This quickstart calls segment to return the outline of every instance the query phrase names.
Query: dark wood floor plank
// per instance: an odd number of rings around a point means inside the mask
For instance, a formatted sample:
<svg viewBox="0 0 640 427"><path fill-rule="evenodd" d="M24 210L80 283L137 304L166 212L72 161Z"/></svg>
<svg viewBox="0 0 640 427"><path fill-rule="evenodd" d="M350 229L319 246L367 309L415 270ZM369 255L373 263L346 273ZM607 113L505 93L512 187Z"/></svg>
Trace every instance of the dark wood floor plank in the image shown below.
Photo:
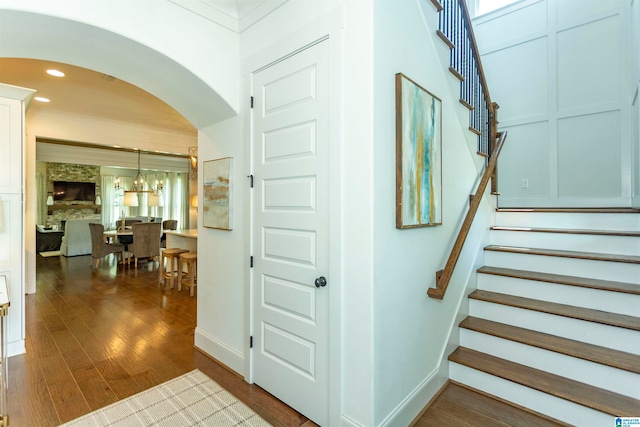
<svg viewBox="0 0 640 427"><path fill-rule="evenodd" d="M640 331L640 317L624 315L551 302L522 297L482 290L477 290L469 295L469 298L536 311L597 323L609 325L633 330Z"/></svg>
<svg viewBox="0 0 640 427"><path fill-rule="evenodd" d="M76 382L91 410L95 410L108 405L117 401L118 398L107 382L104 379L95 366L91 366L90 368L73 371L73 375Z"/></svg>
<svg viewBox="0 0 640 427"><path fill-rule="evenodd" d="M494 426L499 427L513 426L524 427L569 427L569 425L549 418L504 401L450 380L437 397L433 401L422 416L411 426L418 427L431 427L447 425L460 425L476 427Z"/></svg>
<svg viewBox="0 0 640 427"><path fill-rule="evenodd" d="M96 369L97 369L119 400L133 395L146 389L139 384L138 384L132 376L131 377L116 359L106 359L95 362Z"/></svg>
<svg viewBox="0 0 640 427"><path fill-rule="evenodd" d="M474 412L499 422L507 426L532 427L547 427L568 426L557 420L552 420L547 417L537 414L513 404L505 402L497 398L487 395L451 381L443 394L443 399L451 400L459 404L473 408Z"/></svg>
<svg viewBox="0 0 640 427"><path fill-rule="evenodd" d="M10 392L9 403L10 425L38 426L43 425L57 425L59 420L43 374L39 367L38 363L31 358L29 354L23 354L10 358L10 371L8 388ZM14 390L29 390L29 394L19 393L10 393Z"/></svg>

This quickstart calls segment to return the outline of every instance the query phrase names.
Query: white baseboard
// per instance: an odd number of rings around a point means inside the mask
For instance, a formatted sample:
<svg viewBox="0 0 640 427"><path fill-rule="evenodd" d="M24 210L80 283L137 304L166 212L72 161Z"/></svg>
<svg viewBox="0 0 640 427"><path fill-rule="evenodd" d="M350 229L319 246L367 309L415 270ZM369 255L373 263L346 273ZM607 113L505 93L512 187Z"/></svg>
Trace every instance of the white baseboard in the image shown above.
<svg viewBox="0 0 640 427"><path fill-rule="evenodd" d="M386 426L409 425L435 395L445 383L447 379L439 375L439 367L433 371L408 395L396 407L379 425Z"/></svg>
<svg viewBox="0 0 640 427"><path fill-rule="evenodd" d="M25 340L17 340L19 341L15 341L8 343L7 348L7 357L10 357L26 353Z"/></svg>
<svg viewBox="0 0 640 427"><path fill-rule="evenodd" d="M341 420L341 427L364 427L359 423L349 417L345 415L342 415Z"/></svg>
<svg viewBox="0 0 640 427"><path fill-rule="evenodd" d="M243 354L234 349L198 328L195 329L195 346L239 374L244 376L244 358Z"/></svg>

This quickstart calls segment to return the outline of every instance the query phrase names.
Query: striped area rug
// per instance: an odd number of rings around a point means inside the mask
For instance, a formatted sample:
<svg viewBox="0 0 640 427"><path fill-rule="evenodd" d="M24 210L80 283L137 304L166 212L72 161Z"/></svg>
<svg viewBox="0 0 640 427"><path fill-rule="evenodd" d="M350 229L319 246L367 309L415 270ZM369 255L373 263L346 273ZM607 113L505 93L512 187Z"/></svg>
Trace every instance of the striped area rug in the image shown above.
<svg viewBox="0 0 640 427"><path fill-rule="evenodd" d="M91 427L116 426L120 427L149 426L165 426L169 427L190 426L236 426L259 427L271 425L202 372L197 369L191 372L98 410L62 425L66 427Z"/></svg>

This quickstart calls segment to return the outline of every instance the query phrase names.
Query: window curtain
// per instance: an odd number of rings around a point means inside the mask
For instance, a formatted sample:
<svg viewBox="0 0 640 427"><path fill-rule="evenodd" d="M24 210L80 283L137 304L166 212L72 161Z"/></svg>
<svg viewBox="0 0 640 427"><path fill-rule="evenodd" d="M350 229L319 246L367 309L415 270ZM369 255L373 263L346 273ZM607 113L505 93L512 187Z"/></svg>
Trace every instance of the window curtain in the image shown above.
<svg viewBox="0 0 640 427"><path fill-rule="evenodd" d="M115 202L116 196L114 187L115 183L115 176L103 175L101 183L102 215L101 221L105 228L108 229L115 227L117 218L116 217L115 207L116 203Z"/></svg>
<svg viewBox="0 0 640 427"><path fill-rule="evenodd" d="M37 176L36 185L36 224L44 225L46 226L48 211L47 213L48 207L46 201L48 195L46 185L46 177L40 172Z"/></svg>
<svg viewBox="0 0 640 427"><path fill-rule="evenodd" d="M164 200L163 219L174 219L178 220L178 229L185 229L189 227L188 206L188 174L184 173L169 172L166 176L166 183L163 191L164 195Z"/></svg>
<svg viewBox="0 0 640 427"><path fill-rule="evenodd" d="M131 177L125 176L120 178L120 189L121 195L115 195L114 199L113 199L116 205L116 209L114 209L115 214L115 218L118 220L124 217L137 216L137 208L135 207L124 206L124 196L123 189L130 189L133 184L133 178Z"/></svg>
<svg viewBox="0 0 640 427"><path fill-rule="evenodd" d="M145 215L148 217L154 216L154 208L148 205L149 199L149 193L143 193L140 207L140 215ZM156 182L162 180L156 173L152 173L145 176L145 190L151 190L157 187Z"/></svg>

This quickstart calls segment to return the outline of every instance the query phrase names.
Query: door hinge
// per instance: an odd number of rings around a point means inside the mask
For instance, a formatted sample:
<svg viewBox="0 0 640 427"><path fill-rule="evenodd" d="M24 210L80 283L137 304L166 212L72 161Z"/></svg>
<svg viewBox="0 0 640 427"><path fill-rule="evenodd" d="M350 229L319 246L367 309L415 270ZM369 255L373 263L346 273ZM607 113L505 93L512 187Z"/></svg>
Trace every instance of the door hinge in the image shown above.
<svg viewBox="0 0 640 427"><path fill-rule="evenodd" d="M249 345L250 343L250 348L253 348L253 336L250 336L250 341Z"/></svg>
<svg viewBox="0 0 640 427"><path fill-rule="evenodd" d="M247 176L249 178L250 182L250 188L253 188L254 186L254 176L252 174Z"/></svg>
<svg viewBox="0 0 640 427"><path fill-rule="evenodd" d="M250 268L253 268L254 264L254 257L252 256L250 256Z"/></svg>
<svg viewBox="0 0 640 427"><path fill-rule="evenodd" d="M254 108L254 98L252 95L250 98L250 108Z"/></svg>

